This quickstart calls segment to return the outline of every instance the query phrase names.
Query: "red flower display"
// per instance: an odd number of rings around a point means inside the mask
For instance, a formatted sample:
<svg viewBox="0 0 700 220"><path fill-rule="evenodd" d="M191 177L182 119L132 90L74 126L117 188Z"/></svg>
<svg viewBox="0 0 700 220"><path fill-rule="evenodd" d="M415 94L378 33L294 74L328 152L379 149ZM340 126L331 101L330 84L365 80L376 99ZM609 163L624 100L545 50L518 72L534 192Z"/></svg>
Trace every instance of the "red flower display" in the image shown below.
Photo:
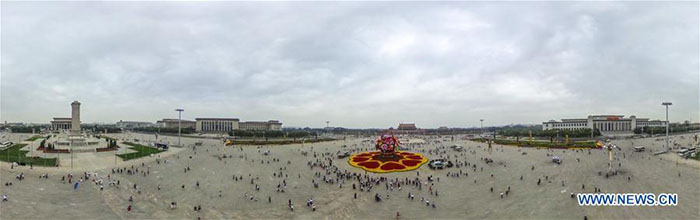
<svg viewBox="0 0 700 220"><path fill-rule="evenodd" d="M353 166L372 172L380 173L397 172L415 170L424 164L429 160L421 154L417 153L402 151L396 151L387 153L383 153L380 151L373 151L371 152L365 152L350 156L348 162Z"/></svg>

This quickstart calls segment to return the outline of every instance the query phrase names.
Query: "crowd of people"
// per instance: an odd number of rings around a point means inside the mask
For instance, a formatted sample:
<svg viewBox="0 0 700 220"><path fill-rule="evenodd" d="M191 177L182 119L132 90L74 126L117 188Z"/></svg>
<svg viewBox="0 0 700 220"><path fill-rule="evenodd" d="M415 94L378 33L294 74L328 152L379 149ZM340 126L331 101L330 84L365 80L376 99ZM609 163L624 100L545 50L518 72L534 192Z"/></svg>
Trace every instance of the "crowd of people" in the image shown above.
<svg viewBox="0 0 700 220"><path fill-rule="evenodd" d="M399 200L403 203L417 202L428 210L439 209L443 197L453 197L458 195L443 192L444 186L471 182L474 187L482 187L491 194L493 199L507 199L519 190L527 180L536 182L539 187L550 184L566 187L568 181L553 173L542 173L534 163L524 165L529 172L518 173L520 182L514 182L504 187L498 183L499 172L513 168L509 161L499 160L497 155L505 151L502 146L490 148L480 145L465 147L463 151L451 149L436 138L429 138L427 143L407 145L408 150L425 154L430 158L441 158L453 163L455 167L439 171L425 171L421 169L393 175L371 173L347 165L346 159L338 158L335 149L323 147L323 143L292 150L298 156L287 158L276 155L280 148L265 146L246 146L224 147L215 145L193 146L178 154L168 158L142 159L136 164L74 175L69 173L60 176L60 183L73 184L73 190L78 191L81 183L91 180L100 192L111 191L124 200L123 207L126 213L142 212L152 212L153 207L143 206L148 198L161 198L163 209L176 211L179 203L193 207L190 215L198 217L205 215L202 203L211 206L210 200L225 203L232 200L247 203L256 207L285 207L291 212L295 212L294 202L306 198L306 206L311 213L327 204L313 198L323 198L326 192L340 190L351 196L338 198L352 201L367 200L382 203ZM620 152L615 154L616 170L623 169L623 161L649 157L636 152ZM570 156L576 158L575 163L579 163L591 154L591 150L577 150L568 150ZM590 183L581 183L581 188L575 192L603 192L603 187ZM176 190L184 193L193 191L205 200L193 200L171 193ZM210 183L206 175L223 176L229 181L223 185ZM345 146L354 153L373 149L361 143ZM542 155L565 154L566 150L542 150ZM199 163L203 159L219 162L216 166L205 166ZM622 174L627 182L633 181L632 174ZM24 179L24 172L15 176L19 182ZM246 189L242 191L232 191L227 186ZM152 176L152 168L164 173ZM49 173L41 174L40 179L49 179ZM156 185L149 187L140 186L138 182L147 182L143 185ZM177 176L180 182L175 183L171 176ZM255 169L239 169L244 165ZM5 187L11 186L13 182L5 182ZM10 200L5 193L3 202ZM224 196L238 193L243 196ZM121 188L121 183L126 183L127 187ZM398 218L401 210L395 210ZM166 172L173 169L181 171ZM299 169L304 163L306 168ZM573 197L573 191L567 195Z"/></svg>

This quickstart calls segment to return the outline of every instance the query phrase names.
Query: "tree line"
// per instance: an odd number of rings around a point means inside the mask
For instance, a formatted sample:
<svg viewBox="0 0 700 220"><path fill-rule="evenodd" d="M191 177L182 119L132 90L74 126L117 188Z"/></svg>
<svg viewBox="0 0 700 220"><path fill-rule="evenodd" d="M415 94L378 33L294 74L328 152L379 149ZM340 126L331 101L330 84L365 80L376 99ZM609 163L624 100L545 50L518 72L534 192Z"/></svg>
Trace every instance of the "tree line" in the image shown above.
<svg viewBox="0 0 700 220"><path fill-rule="evenodd" d="M665 134L666 132L666 126L651 127L647 126L645 127L639 127L634 129L633 132L636 134L647 134L651 135L658 134ZM673 123L669 125L669 133L676 133L683 132L696 131L700 129L699 127L694 127L687 123L683 124L679 124Z"/></svg>
<svg viewBox="0 0 700 220"><path fill-rule="evenodd" d="M14 133L32 133L33 131L37 133L41 131L44 127L45 128L44 126L14 126L9 128Z"/></svg>
<svg viewBox="0 0 700 220"><path fill-rule="evenodd" d="M564 130L558 129L550 130L532 129L524 127L518 127L516 128L512 127L509 128L505 128L497 132L498 134L506 136L518 137L529 137L531 133L532 137L544 137L553 138L558 136L560 137L564 137L568 135L570 138L574 138L591 137L591 133L594 137L602 135L598 129L593 130L593 134L590 128L586 128L578 130Z"/></svg>
<svg viewBox="0 0 700 220"><path fill-rule="evenodd" d="M319 133L312 131L297 130L289 131L279 131L257 130L234 130L227 132L229 136L250 138L251 137L279 138L283 137L292 138L313 137L317 137Z"/></svg>
<svg viewBox="0 0 700 220"><path fill-rule="evenodd" d="M120 133L121 131L121 129L114 126L94 125L81 125L81 129L84 130L92 130L96 133L102 133L106 131L108 133Z"/></svg>
<svg viewBox="0 0 700 220"><path fill-rule="evenodd" d="M163 133L178 134L178 128L173 128L153 127L143 127L139 128L134 128L131 130L136 131L152 133ZM193 128L181 128L181 133L184 134L190 134L195 133L195 129Z"/></svg>

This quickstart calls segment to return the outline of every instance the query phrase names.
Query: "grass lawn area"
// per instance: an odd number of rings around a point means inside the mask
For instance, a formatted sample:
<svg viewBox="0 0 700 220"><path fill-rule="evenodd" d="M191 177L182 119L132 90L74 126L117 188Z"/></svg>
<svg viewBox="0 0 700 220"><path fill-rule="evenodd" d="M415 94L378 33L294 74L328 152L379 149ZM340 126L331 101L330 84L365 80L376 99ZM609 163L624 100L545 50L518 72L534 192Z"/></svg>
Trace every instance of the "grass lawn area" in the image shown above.
<svg viewBox="0 0 700 220"><path fill-rule="evenodd" d="M40 138L42 138L42 136L36 135L31 137L27 139L25 140L27 141L34 141Z"/></svg>
<svg viewBox="0 0 700 220"><path fill-rule="evenodd" d="M27 145L25 144L14 144L14 145L4 150L0 151L0 161L26 163L27 165L32 164L38 166L56 166L57 160L56 158L41 158L37 157L37 158L26 157L26 154L30 151L23 150L19 150Z"/></svg>
<svg viewBox="0 0 700 220"><path fill-rule="evenodd" d="M124 160L124 161L134 159L159 153L164 151L155 148L142 145L128 142L124 142L125 145L130 145L129 149L131 149L137 151L137 152L128 153L124 154L118 154L116 155Z"/></svg>

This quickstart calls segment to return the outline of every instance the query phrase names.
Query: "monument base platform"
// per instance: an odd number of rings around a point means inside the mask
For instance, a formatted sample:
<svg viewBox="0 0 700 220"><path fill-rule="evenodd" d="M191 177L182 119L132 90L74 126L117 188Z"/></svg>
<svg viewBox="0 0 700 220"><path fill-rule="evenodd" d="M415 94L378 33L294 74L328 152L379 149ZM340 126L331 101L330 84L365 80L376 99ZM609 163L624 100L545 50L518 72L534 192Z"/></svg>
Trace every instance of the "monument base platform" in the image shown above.
<svg viewBox="0 0 700 220"><path fill-rule="evenodd" d="M74 148L69 150L74 153L91 152L97 152L96 148Z"/></svg>

